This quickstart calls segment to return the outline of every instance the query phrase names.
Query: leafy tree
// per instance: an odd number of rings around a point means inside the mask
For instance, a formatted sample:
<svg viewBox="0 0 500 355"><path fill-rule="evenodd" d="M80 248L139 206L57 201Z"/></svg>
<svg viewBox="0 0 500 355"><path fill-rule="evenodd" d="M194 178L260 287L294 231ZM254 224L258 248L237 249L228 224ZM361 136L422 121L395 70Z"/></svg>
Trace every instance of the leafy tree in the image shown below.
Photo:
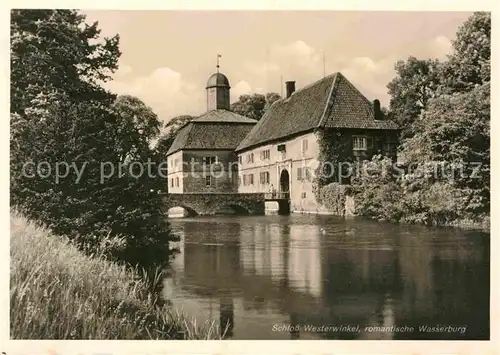
<svg viewBox="0 0 500 355"><path fill-rule="evenodd" d="M182 116L177 116L165 123L163 130L164 134L160 138L157 143L155 149L157 153L165 159L166 155L176 136L180 128L195 118L194 116L186 115L180 115Z"/></svg>
<svg viewBox="0 0 500 355"><path fill-rule="evenodd" d="M453 52L445 62L439 65L435 62L410 59L407 63L399 62L397 70L399 75L389 85L391 92L391 115L401 115L400 122L408 122L410 130L406 135L401 148L401 155L405 157L407 165L406 173L400 179L382 180L376 177L375 181L361 180L357 191L361 213L376 218L393 219L405 222L433 224L451 224L464 221L482 222L483 226L488 223L490 204L490 54L491 19L488 13L475 13L459 29L453 45Z"/></svg>
<svg viewBox="0 0 500 355"><path fill-rule="evenodd" d="M407 61L399 61L395 64L396 76L387 86L389 94L391 95L389 116L394 118L401 128L401 137L405 138L411 135L413 122L417 119L421 112L427 107L429 100L433 98L439 85L439 62L436 60L420 60L410 56Z"/></svg>
<svg viewBox="0 0 500 355"><path fill-rule="evenodd" d="M118 113L121 118L116 129L118 133L117 149L120 149L122 161L126 158L130 158L142 152L149 152L151 141L159 134L161 123L155 113L138 98L128 95L122 95L117 98L113 105L114 110Z"/></svg>
<svg viewBox="0 0 500 355"><path fill-rule="evenodd" d="M490 150L490 86L488 82L469 91L456 95L443 95L433 101L418 122L416 135L404 143L403 150L408 160L415 166L420 174L413 173L410 180L413 185L422 188L436 182L445 180L458 189L467 190L469 200L464 200L465 206L455 206L468 212L485 213L489 210ZM425 168L427 163L432 163L433 175L425 174Z"/></svg>
<svg viewBox="0 0 500 355"><path fill-rule="evenodd" d="M266 104L264 108L264 112L275 102L281 99L281 97L280 95L276 93L271 92L266 94Z"/></svg>
<svg viewBox="0 0 500 355"><path fill-rule="evenodd" d="M245 95L241 95L237 101L231 105L231 110L239 114L256 120L260 120L266 111L275 101L280 99L279 95L275 93L269 93L265 95L259 94Z"/></svg>
<svg viewBox="0 0 500 355"><path fill-rule="evenodd" d="M160 123L156 115L138 99L128 96L117 97L98 86L115 69L119 54L117 37L102 44L95 43L99 32L96 24L90 26L84 25L84 17L72 10L15 10L12 15L11 50L12 75L11 138L11 203L29 217L48 226L57 234L66 235L83 249L92 253L103 244L108 255L134 263L148 261L157 257L165 260L168 255L168 242L173 239L162 212L161 191L165 182L158 176L155 166L141 173L140 169L147 169L146 163L157 159L147 143L158 133ZM59 174L54 170L59 166Z"/></svg>
<svg viewBox="0 0 500 355"><path fill-rule="evenodd" d="M477 85L481 85L490 81L491 71L491 66L490 62L491 54L491 14L486 12L476 12L459 28L456 39L453 43L453 52L447 62L443 67L442 76L445 92L449 93L466 91L470 90Z"/></svg>
<svg viewBox="0 0 500 355"><path fill-rule="evenodd" d="M72 99L84 100L91 99L103 100L107 99L111 102L115 99L97 84L110 79L110 75L117 69L120 53L118 48L119 40L119 35L109 38L105 38L101 41L97 21L90 25L85 22L85 17L74 10L41 10L23 9L11 11L11 112L23 115L25 108L31 106L31 102L42 94L52 96L56 93L71 93Z"/></svg>

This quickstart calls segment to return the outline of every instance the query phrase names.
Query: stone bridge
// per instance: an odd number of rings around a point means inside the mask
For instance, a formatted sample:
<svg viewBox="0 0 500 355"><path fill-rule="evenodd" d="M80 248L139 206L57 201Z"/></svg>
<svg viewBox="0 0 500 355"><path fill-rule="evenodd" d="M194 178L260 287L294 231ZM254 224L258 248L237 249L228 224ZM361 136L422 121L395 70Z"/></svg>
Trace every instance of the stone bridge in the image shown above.
<svg viewBox="0 0 500 355"><path fill-rule="evenodd" d="M179 194L169 194L164 197L164 207L166 211L174 207L181 207L188 211L189 214L208 215L215 214L220 211L227 208L233 209L236 213L253 214L265 214L265 193L181 193Z"/></svg>

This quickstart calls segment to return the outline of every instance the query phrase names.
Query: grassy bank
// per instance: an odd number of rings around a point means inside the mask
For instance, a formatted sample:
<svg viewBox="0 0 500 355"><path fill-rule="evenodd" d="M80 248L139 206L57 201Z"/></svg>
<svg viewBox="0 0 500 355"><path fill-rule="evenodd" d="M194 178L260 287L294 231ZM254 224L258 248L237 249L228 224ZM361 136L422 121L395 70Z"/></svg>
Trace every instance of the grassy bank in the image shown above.
<svg viewBox="0 0 500 355"><path fill-rule="evenodd" d="M159 307L155 305L155 296L148 291L147 284L135 272L97 257L92 258L85 256L61 238L51 235L50 231L38 227L16 213L11 213L11 232L10 333L12 339L206 339L221 338L218 324L197 325L195 320L189 319L165 306Z"/></svg>

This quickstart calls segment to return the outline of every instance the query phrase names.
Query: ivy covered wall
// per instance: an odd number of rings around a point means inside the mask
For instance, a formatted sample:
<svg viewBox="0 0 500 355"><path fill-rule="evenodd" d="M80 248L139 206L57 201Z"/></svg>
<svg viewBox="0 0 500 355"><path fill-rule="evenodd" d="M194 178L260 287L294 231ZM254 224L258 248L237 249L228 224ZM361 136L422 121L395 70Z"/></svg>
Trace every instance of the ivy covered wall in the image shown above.
<svg viewBox="0 0 500 355"><path fill-rule="evenodd" d="M354 157L352 153L352 135L348 132L337 129L331 129L327 130L322 130L317 132L318 142L318 166L315 172L315 177L313 183L313 189L316 199L320 203L322 203L322 199L321 188L324 186L334 182L341 182L339 171L342 162L349 163L354 161Z"/></svg>
<svg viewBox="0 0 500 355"><path fill-rule="evenodd" d="M351 183L362 161L370 160L374 155L379 154L386 155L395 161L396 155L395 145L397 141L397 132L393 131L353 129L328 129L316 132L318 139L318 166L315 172L315 177L313 183L313 189L317 202L321 204L330 211L336 214L343 215L344 213L346 196L353 193L350 189L344 188ZM353 149L353 136L359 136L366 137L371 141L366 150L357 151ZM387 143L391 143L388 150Z"/></svg>

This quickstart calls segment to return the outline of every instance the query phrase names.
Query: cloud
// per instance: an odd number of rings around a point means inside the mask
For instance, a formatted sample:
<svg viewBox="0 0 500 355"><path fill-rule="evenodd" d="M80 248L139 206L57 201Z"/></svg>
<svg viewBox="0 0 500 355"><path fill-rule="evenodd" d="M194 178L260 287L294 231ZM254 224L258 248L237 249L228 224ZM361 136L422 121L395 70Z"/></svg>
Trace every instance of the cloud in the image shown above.
<svg viewBox="0 0 500 355"><path fill-rule="evenodd" d="M297 89L321 78L323 74L323 52L309 45L300 39L289 43L276 45L269 47L264 61L253 61L245 63L242 69L248 74L247 81L251 88L250 92L266 93L267 92L281 92L281 82L289 80L297 81Z"/></svg>
<svg viewBox="0 0 500 355"><path fill-rule="evenodd" d="M314 78L317 79L322 75L322 61L323 55L322 51L311 46L301 40L298 40L287 44L275 46L270 49L270 58L268 66L274 73L282 75L287 80L293 80L300 82Z"/></svg>
<svg viewBox="0 0 500 355"><path fill-rule="evenodd" d="M126 64L120 63L119 62L119 67L117 71L115 72L113 77L116 79L125 77L132 73L132 67Z"/></svg>
<svg viewBox="0 0 500 355"><path fill-rule="evenodd" d="M281 81L296 80L297 90L323 77L323 51L300 40L269 47L265 60L248 61L240 66L239 79L231 90L231 102L237 101L240 95L256 93L281 92ZM104 85L109 89L119 94L131 94L141 99L157 113L162 120L168 120L178 115L186 114L199 115L206 111L204 78L196 79L197 84L186 79L184 75L168 67L157 68L145 76L137 76L132 68L124 63L120 63L120 67L114 76L114 80ZM390 103L386 86L395 76L394 65L397 60L406 59L411 55L420 58L444 58L451 50L451 40L445 36L440 35L419 44L415 47L397 50L378 57L363 55L352 57L326 55L326 75L340 71L370 100L378 98L385 107Z"/></svg>
<svg viewBox="0 0 500 355"><path fill-rule="evenodd" d="M238 100L241 95L254 93L253 92L252 88L248 82L243 80L244 81L240 81L235 85L231 88L230 94L231 98L231 102L234 102Z"/></svg>
<svg viewBox="0 0 500 355"><path fill-rule="evenodd" d="M386 57L378 59L374 59L369 57L355 57L339 68L339 71L361 91L368 99L372 100L376 98L380 100L383 106L387 106L389 102L386 85L395 76L394 65L397 59L390 57Z"/></svg>
<svg viewBox="0 0 500 355"><path fill-rule="evenodd" d="M181 74L167 67L161 67L156 69L146 76L142 76L131 78L129 74L133 71L126 65L121 65L113 80L105 84L106 88L118 94L128 94L138 97L154 110L158 115L160 119L166 121L178 115L187 114L198 114L203 111L205 103L204 89L192 83L186 81Z"/></svg>
<svg viewBox="0 0 500 355"><path fill-rule="evenodd" d="M430 47L431 55L432 55L437 58L441 59L445 59L447 54L448 56L452 51L452 44L451 40L447 37L442 35L435 37L431 43Z"/></svg>
<svg viewBox="0 0 500 355"><path fill-rule="evenodd" d="M244 67L251 75L252 80L244 83L250 85L245 89L250 92L257 92L250 87L268 88L264 92L271 91L280 92L281 76L283 81L292 80L297 82L297 90L323 77L324 72L323 61L323 50L311 46L300 39L283 45L278 45L270 48L267 62L247 62ZM393 58L383 58L376 60L367 56L360 56L351 58L334 57L326 60L327 75L337 71L341 72L351 81L370 99L379 98L383 104L388 102L385 85L392 79L394 62Z"/></svg>
<svg viewBox="0 0 500 355"><path fill-rule="evenodd" d="M321 60L322 56L322 52L310 46L301 40L297 40L288 44L271 48L271 56L281 68L284 64L288 64L292 67L309 67L313 64L318 64Z"/></svg>
<svg viewBox="0 0 500 355"><path fill-rule="evenodd" d="M362 55L354 57L330 56L326 55L326 75L339 71L350 81L370 100L378 98L385 107L389 104L389 97L386 86L395 76L394 64L399 60L405 60L411 55L420 58L432 58L445 59L447 54L451 52L452 47L451 40L442 34L429 40L420 43L414 47L401 48L381 56L377 57ZM321 49L312 47L303 41L299 40L282 45L278 45L270 48L266 62L247 62L244 67L251 76L252 80L247 81L249 85L267 88L267 91L280 91L279 83L282 76L284 81L289 80L296 80L298 89L319 79L323 76L323 53Z"/></svg>

